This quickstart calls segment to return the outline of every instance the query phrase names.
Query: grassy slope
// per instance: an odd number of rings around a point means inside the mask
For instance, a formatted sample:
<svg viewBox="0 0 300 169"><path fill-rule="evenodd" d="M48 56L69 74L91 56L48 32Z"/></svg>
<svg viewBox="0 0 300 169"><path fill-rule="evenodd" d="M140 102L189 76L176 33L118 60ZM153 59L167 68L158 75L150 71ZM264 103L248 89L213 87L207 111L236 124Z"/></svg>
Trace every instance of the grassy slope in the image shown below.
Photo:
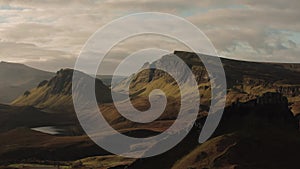
<svg viewBox="0 0 300 169"><path fill-rule="evenodd" d="M46 108L50 109L54 108L58 108L62 110L67 110L72 108L73 104L71 95L69 95L49 94L51 90L51 88L50 87L45 85L41 87L30 90L30 95L27 96L23 95L19 97L11 103L13 104L11 105L22 106L34 106L40 108Z"/></svg>

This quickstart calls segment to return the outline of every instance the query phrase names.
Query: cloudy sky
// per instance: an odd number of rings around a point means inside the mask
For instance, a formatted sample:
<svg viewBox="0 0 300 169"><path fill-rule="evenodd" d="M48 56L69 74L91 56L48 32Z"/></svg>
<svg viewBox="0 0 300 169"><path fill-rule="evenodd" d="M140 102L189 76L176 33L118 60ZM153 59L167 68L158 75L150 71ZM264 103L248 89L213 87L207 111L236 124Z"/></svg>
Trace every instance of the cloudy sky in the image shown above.
<svg viewBox="0 0 300 169"><path fill-rule="evenodd" d="M51 71L55 71L63 67L73 67L75 61L87 39L99 28L113 20L126 15L138 12L164 12L176 15L185 18L202 30L212 42L220 55L231 58L247 60L281 62L300 62L300 24L299 20L300 16L300 0L225 0L189 0L189 1L177 0L81 0L0 0L0 60L5 61L24 63L37 68ZM127 45L121 44L114 50L111 58L107 59L106 67L112 64L117 64L120 60L120 56L128 55L135 48L143 48L140 41L147 41L155 47L160 46L155 36L151 43L150 37L128 41ZM165 40L160 39L159 42L168 44L170 48L179 49L175 43Z"/></svg>

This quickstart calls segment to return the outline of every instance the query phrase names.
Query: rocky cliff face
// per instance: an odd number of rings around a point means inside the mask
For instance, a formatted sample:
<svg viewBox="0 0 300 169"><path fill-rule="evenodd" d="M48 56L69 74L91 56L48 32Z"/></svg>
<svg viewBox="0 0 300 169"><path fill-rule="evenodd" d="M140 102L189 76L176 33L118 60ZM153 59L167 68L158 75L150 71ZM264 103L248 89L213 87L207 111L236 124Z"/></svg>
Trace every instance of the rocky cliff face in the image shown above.
<svg viewBox="0 0 300 169"><path fill-rule="evenodd" d="M26 105L34 106L40 108L49 108L56 109L69 110L73 109L72 94L72 79L74 70L70 69L62 69L57 72L55 76L49 80L45 80L39 83L37 87L31 90L26 92L12 103L13 105L22 106ZM96 94L97 98L99 102L108 102L111 100L110 89L102 83L102 81L98 79L95 80ZM88 78L93 78L88 75L79 72L81 76L79 77L84 81Z"/></svg>
<svg viewBox="0 0 300 169"><path fill-rule="evenodd" d="M300 95L300 86L296 85L297 86L277 86L276 91L290 97L296 97Z"/></svg>
<svg viewBox="0 0 300 169"><path fill-rule="evenodd" d="M295 115L300 112L295 106L300 100L299 91L300 88L299 65L295 64L263 63L249 62L226 59L222 58L221 60L226 74L228 95L227 96L227 106L238 100L245 102L255 98L266 92L277 92L282 94L287 97L293 109ZM138 73L121 82L120 85L116 85L113 89L120 92L125 87L130 87L130 90L134 96L139 95L148 95L153 88L161 88L166 89L166 93L170 95L178 95L178 87L172 77L168 73L154 68L158 65L165 65L173 67L173 72L180 74L183 82L187 72L186 72L175 62L170 63L167 58L173 56L171 55L164 56L160 59L150 64L150 62L144 66L149 68ZM194 53L179 51L173 52L186 63L192 71L198 83L201 96L203 102L200 104L209 104L211 86L209 82L210 80L207 72L203 64L196 54ZM202 57L212 57L208 56L202 55Z"/></svg>
<svg viewBox="0 0 300 169"><path fill-rule="evenodd" d="M296 119L291 111L288 106L288 99L280 93L268 92L257 98L244 103L238 102L232 103L232 105L226 108L224 113L220 127L224 127L225 126L227 130L233 126L238 127L234 129L244 127L251 128L251 127L255 128L263 126L264 127L268 126L284 127L296 129L298 128Z"/></svg>
<svg viewBox="0 0 300 169"><path fill-rule="evenodd" d="M72 80L73 70L71 69L67 69L63 70L58 71L55 77L54 77L48 82L47 86L51 88L51 91L49 91L53 94L56 94L71 95L72 91Z"/></svg>

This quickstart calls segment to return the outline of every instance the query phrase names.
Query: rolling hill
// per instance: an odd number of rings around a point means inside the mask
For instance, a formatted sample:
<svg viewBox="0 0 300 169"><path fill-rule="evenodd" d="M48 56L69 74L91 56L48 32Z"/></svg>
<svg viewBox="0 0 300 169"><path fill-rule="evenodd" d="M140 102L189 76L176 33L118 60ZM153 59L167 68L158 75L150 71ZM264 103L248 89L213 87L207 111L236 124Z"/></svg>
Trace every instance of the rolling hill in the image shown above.
<svg viewBox="0 0 300 169"><path fill-rule="evenodd" d="M25 92L25 91L34 87L40 82L46 79L48 79L54 75L54 73L44 71L32 68L27 66L23 64L12 63L4 62L0 62L0 80L1 78L0 85L0 103L9 103Z"/></svg>

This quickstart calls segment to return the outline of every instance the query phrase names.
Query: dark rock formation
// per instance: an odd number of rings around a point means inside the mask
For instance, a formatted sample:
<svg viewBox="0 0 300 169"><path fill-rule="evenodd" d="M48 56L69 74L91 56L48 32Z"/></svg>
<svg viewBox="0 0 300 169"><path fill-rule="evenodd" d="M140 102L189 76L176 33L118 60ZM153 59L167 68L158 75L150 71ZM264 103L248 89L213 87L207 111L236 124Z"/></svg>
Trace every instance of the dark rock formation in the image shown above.
<svg viewBox="0 0 300 169"><path fill-rule="evenodd" d="M46 85L47 83L48 85L48 80L43 80L45 81L40 82L37 87L40 88L38 87L42 87Z"/></svg>
<svg viewBox="0 0 300 169"><path fill-rule="evenodd" d="M300 94L300 86L280 86L276 88L276 91L283 94L287 96L296 97L294 96L299 96Z"/></svg>
<svg viewBox="0 0 300 169"><path fill-rule="evenodd" d="M243 103L237 102L226 108L223 115L222 120L219 126L219 131L220 129L223 133L225 129L226 130L236 130L242 128L251 128L255 129L262 128L284 128L297 129L297 121L288 106L288 101L286 97L279 93L273 93L269 92L264 94L256 99Z"/></svg>
<svg viewBox="0 0 300 169"><path fill-rule="evenodd" d="M25 91L24 94L24 96L27 96L31 93L29 91Z"/></svg>
<svg viewBox="0 0 300 169"><path fill-rule="evenodd" d="M49 81L47 85L52 88L51 93L54 94L58 94L58 93L62 94L66 94L70 95L72 91L72 87L71 82L72 82L73 70L71 69L61 69L61 70L57 72L55 77L54 77Z"/></svg>
<svg viewBox="0 0 300 169"><path fill-rule="evenodd" d="M293 139L292 143L297 143L296 147L299 147L298 142L300 138L297 134L296 127L297 122L288 107L287 98L278 93L269 93L264 94L256 99L244 103L236 102L226 108L221 121L215 133L207 143L201 145L197 142L201 128L205 121L205 117L198 119L187 137L179 144L172 149L164 153L154 157L136 160L133 164L128 167L131 169L138 169L142 168L146 169L159 168L174 168L178 162L185 162L177 169L186 168L232 168L224 165L234 160L233 164L251 165L264 166L262 163L254 163L252 159L268 160L273 161L274 157L287 159L294 158L294 154L283 154L289 157L278 157L278 149L283 152L293 152L298 150L289 144L288 139ZM296 162L292 162L288 166L294 166ZM269 167L274 168L268 161L267 163ZM275 164L282 162L274 161ZM255 167L243 167L246 168L257 168ZM188 166L189 163L194 165ZM194 153L195 151L200 153Z"/></svg>

